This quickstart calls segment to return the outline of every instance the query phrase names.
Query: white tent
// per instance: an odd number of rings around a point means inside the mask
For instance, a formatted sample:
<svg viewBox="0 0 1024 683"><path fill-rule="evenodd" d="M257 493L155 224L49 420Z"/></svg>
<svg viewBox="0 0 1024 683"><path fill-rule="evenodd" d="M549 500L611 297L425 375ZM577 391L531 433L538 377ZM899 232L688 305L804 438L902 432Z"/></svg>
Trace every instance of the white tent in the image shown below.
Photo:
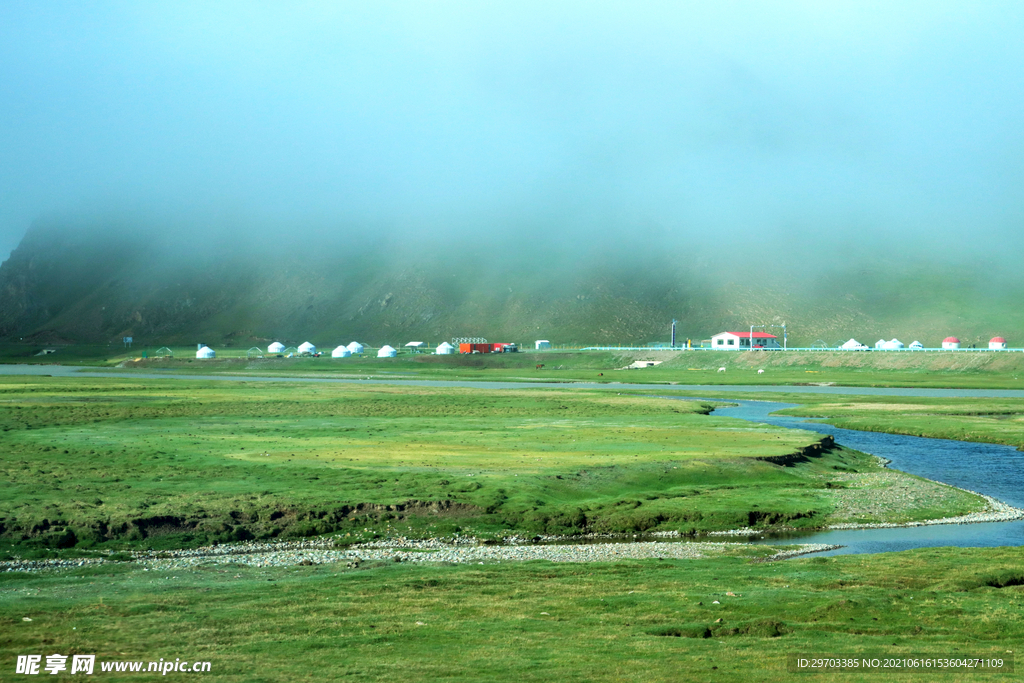
<svg viewBox="0 0 1024 683"><path fill-rule="evenodd" d="M347 347L352 354L362 354L364 350L363 345L355 341L354 341L347 345Z"/></svg>
<svg viewBox="0 0 1024 683"><path fill-rule="evenodd" d="M207 346L202 346L196 353L196 359L204 359L215 358L216 354L212 349Z"/></svg>
<svg viewBox="0 0 1024 683"><path fill-rule="evenodd" d="M447 342L443 342L438 345L435 351L435 354L440 355L450 355L455 353L455 347Z"/></svg>
<svg viewBox="0 0 1024 683"><path fill-rule="evenodd" d="M282 343L278 342L274 342L269 345L267 349L268 353L282 353L286 347Z"/></svg>
<svg viewBox="0 0 1024 683"><path fill-rule="evenodd" d="M352 355L348 348L344 345L340 345L332 351L332 358L340 358L349 357Z"/></svg>
<svg viewBox="0 0 1024 683"><path fill-rule="evenodd" d="M848 350L867 350L869 347L859 342L856 339L852 338L840 346L841 349Z"/></svg>
<svg viewBox="0 0 1024 683"><path fill-rule="evenodd" d="M885 349L886 347L887 341L883 339L879 339L874 345L874 349Z"/></svg>
<svg viewBox="0 0 1024 683"><path fill-rule="evenodd" d="M307 341L301 344L297 349L299 354L312 354L316 352L316 346Z"/></svg>
<svg viewBox="0 0 1024 683"><path fill-rule="evenodd" d="M397 356L397 351L389 345L385 345L378 350L377 356L378 358L393 357Z"/></svg>
<svg viewBox="0 0 1024 683"><path fill-rule="evenodd" d="M904 344L896 338L888 341L882 340L875 347L885 350L898 350L904 348Z"/></svg>
<svg viewBox="0 0 1024 683"><path fill-rule="evenodd" d="M915 340L910 344L908 348L916 350L923 350L925 345L919 341Z"/></svg>
<svg viewBox="0 0 1024 683"><path fill-rule="evenodd" d="M410 347L416 349L418 349L426 345L425 343L420 341L413 341L405 344L406 347Z"/></svg>

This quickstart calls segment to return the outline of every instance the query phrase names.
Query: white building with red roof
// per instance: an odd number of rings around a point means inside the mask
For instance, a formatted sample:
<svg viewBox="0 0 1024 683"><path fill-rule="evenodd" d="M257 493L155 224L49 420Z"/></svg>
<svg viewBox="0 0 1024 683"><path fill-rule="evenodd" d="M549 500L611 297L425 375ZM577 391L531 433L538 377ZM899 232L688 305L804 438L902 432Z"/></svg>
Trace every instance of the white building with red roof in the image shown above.
<svg viewBox="0 0 1024 683"><path fill-rule="evenodd" d="M1007 342L1004 337L997 336L992 338L989 342L988 348L991 350L1007 350Z"/></svg>
<svg viewBox="0 0 1024 683"><path fill-rule="evenodd" d="M953 336L949 336L943 340L941 345L943 349L951 350L960 349L960 340Z"/></svg>
<svg viewBox="0 0 1024 683"><path fill-rule="evenodd" d="M781 349L777 336L762 332L752 332L748 331L732 332L727 331L711 336L712 349L721 350L740 350Z"/></svg>

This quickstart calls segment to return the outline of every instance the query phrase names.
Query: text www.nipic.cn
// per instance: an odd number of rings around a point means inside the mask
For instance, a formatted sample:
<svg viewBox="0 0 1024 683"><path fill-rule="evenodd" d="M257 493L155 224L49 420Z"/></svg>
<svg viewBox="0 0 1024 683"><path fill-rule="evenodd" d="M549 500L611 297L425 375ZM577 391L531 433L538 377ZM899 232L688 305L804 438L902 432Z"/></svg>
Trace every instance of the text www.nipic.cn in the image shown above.
<svg viewBox="0 0 1024 683"><path fill-rule="evenodd" d="M157 661L125 661L115 660L99 662L98 672L96 668L96 655L75 655L69 656L58 654L48 655L18 655L16 669L16 674L35 675L46 673L53 675L62 673L91 675L95 673L158 673L162 675L173 672L184 673L199 673L210 672L212 663L179 659L171 660L161 659Z"/></svg>

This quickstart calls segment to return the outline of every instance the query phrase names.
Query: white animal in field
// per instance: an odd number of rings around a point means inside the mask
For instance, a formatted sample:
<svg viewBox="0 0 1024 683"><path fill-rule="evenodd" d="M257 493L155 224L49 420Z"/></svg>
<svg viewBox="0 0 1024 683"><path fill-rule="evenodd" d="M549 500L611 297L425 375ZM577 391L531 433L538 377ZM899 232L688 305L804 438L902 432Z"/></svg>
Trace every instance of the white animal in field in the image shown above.
<svg viewBox="0 0 1024 683"><path fill-rule="evenodd" d="M758 375L764 374L764 370L763 369L759 369L757 372Z"/></svg>
<svg viewBox="0 0 1024 683"><path fill-rule="evenodd" d="M718 372L725 372L726 370L726 368L724 367L720 367L718 370Z"/></svg>

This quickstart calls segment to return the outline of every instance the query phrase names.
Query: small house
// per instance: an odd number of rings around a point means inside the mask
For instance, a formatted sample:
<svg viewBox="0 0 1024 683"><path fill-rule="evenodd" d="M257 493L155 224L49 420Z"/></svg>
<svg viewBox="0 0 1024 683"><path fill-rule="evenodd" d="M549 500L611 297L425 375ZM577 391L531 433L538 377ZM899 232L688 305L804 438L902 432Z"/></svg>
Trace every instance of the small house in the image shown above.
<svg viewBox="0 0 1024 683"><path fill-rule="evenodd" d="M1005 338L998 336L992 338L989 342L988 348L991 350L1006 350L1008 347Z"/></svg>
<svg viewBox="0 0 1024 683"><path fill-rule="evenodd" d="M950 350L955 350L960 348L960 340L953 336L944 338L941 345L943 349Z"/></svg>
<svg viewBox="0 0 1024 683"><path fill-rule="evenodd" d="M549 340L535 340L535 350L546 350L551 348L551 344Z"/></svg>
<svg viewBox="0 0 1024 683"><path fill-rule="evenodd" d="M776 336L762 332L741 331L743 332L722 332L711 337L712 348L718 350L746 350L781 349Z"/></svg>

